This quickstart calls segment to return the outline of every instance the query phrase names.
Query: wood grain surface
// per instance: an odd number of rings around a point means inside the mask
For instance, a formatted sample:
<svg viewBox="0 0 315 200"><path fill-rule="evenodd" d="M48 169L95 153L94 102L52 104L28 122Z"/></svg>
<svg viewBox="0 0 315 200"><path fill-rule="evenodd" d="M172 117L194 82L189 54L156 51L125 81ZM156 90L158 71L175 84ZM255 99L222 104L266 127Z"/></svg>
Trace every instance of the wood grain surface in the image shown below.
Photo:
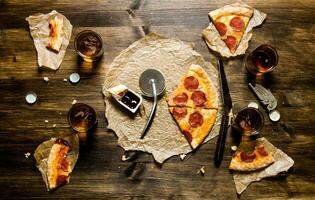
<svg viewBox="0 0 315 200"><path fill-rule="evenodd" d="M260 182L254 183L240 196L236 195L232 175L228 169L231 156L230 147L233 139L228 136L223 163L220 168L215 168L213 162L215 146L215 139L204 145L194 153L188 155L183 162L177 157L173 157L161 166L155 163L150 155L144 154L134 161L127 163L121 161L122 150L117 144L117 138L114 133L106 129L106 121L104 115L104 104L101 89L109 65L118 54L132 43L151 31L170 37L175 37L195 45L195 49L203 55L206 60L215 62L215 56L211 54L201 37L201 32L209 22L207 12L234 2L229 0L218 1L204 0L150 0L58 1L43 0L39 1L0 0L0 171L0 199L70 199L74 198L91 199L276 199L315 199L315 133L315 108L315 77L314 58L315 52L314 17L315 0L283 0L245 1L250 5L266 13L268 18L261 27L255 29L249 48L253 49L264 42L277 47L280 58L278 66L270 75L255 79L270 88L279 102L278 109L281 113L281 121L276 124L270 123L265 112L265 126L262 132L265 137L295 160L295 164L289 175L265 179ZM37 146L43 141L61 134L70 134L72 131L67 122L67 113L74 99L90 105L96 109L98 117L98 126L91 139L82 147L79 159L71 177L70 183L53 192L47 192L41 176L35 165L33 157L25 158L24 154L28 152L32 154ZM36 52L25 17L39 12L47 13L54 9L65 15L73 25L73 33L64 59L58 71L38 70ZM247 86L248 81L254 80L247 73L243 65L243 57L225 60L225 69L234 105L236 111L256 99ZM91 29L101 34L105 46L103 59L89 71L85 63L80 62L74 48L73 39L78 32L85 29ZM76 86L62 80L73 72L80 72L82 79ZM39 101L34 105L27 105L24 99L27 91L36 91ZM206 173L203 177L195 173L204 165ZM44 75L51 79L47 84L43 79Z"/></svg>

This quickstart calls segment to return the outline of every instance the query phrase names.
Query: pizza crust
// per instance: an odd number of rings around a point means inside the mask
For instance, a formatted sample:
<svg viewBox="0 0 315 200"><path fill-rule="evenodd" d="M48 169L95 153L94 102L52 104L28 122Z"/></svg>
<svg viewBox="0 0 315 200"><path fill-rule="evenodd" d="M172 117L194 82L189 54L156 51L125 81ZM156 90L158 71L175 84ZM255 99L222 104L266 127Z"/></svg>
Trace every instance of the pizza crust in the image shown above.
<svg viewBox="0 0 315 200"><path fill-rule="evenodd" d="M199 83L203 89L206 95L207 99L207 101L205 105L204 104L204 108L211 108L218 109L218 95L213 85L213 84L207 75L203 68L198 65L191 64L190 71L192 75L197 77L199 81Z"/></svg>
<svg viewBox="0 0 315 200"><path fill-rule="evenodd" d="M47 173L48 185L50 190L55 188L63 184L65 184L69 183L70 176L71 170L70 162L66 159L69 149L70 151L70 147L68 145L61 143L64 142L60 140L62 139L57 139L55 144L52 147L49 154L47 166L48 166Z"/></svg>
<svg viewBox="0 0 315 200"><path fill-rule="evenodd" d="M218 109L218 95L214 87L214 85L207 75L203 68L202 67L198 65L192 64L189 69L187 73L183 76L180 83L174 91L171 96L168 97L167 100L169 106L177 106L173 99L175 96L180 95L183 93L187 94L188 98L187 102L185 106L188 107L195 108L196 106L191 98L190 98L193 92L194 91L188 91L184 86L184 82L185 78L189 76L193 76L198 79L199 83L198 89L195 90L198 90L203 91L205 95L207 100L205 104L201 107L211 109Z"/></svg>
<svg viewBox="0 0 315 200"><path fill-rule="evenodd" d="M248 8L242 7L232 7L232 8L228 10L222 9L218 9L209 13L210 18L212 21L220 37L225 43L229 49L231 53L234 53L238 47L240 43L248 24L253 14L253 10ZM239 31L235 31L230 25L231 20L236 16L240 18L241 18L244 23L244 25L243 30ZM220 35L218 28L216 27L216 23L217 23L220 22L224 24L226 28L226 32L224 35ZM227 40L229 36L235 37L236 41L235 45L229 46ZM207 32L203 32L204 35Z"/></svg>
<svg viewBox="0 0 315 200"><path fill-rule="evenodd" d="M214 11L208 13L209 16L212 20L213 22L217 20L219 18L223 16L235 15L248 17L250 18L253 14L253 10L248 8L242 7L230 7L228 11L224 9L218 9Z"/></svg>
<svg viewBox="0 0 315 200"><path fill-rule="evenodd" d="M255 159L251 162L243 162L240 156L240 152L237 152L232 158L229 168L230 170L241 171L253 171L257 170L262 169L270 165L275 162L272 152L271 152L267 150L268 154L267 156L261 156L256 150L254 151L255 155Z"/></svg>
<svg viewBox="0 0 315 200"><path fill-rule="evenodd" d="M54 19L50 20L49 23L50 32L49 36L49 40L46 46L47 48L52 50L56 52L59 52L61 47L64 35L63 26L63 18L55 16Z"/></svg>
<svg viewBox="0 0 315 200"><path fill-rule="evenodd" d="M198 65L192 64L187 72L185 73L176 89L174 90L172 94L167 100L170 112L174 119L178 125L182 133L186 138L189 143L193 149L197 148L201 144L208 135L212 129L213 125L214 125L218 110L218 95L215 89L213 84L209 78L207 74L202 67ZM187 102L179 105L174 102L174 98L178 96L186 96ZM200 115L202 116L202 123L198 124L199 120L197 118L197 122L190 122L190 116L196 116L191 114L197 113L197 116ZM199 104L200 103L197 102L201 99L206 101ZM186 84L185 88L185 82L186 78L188 78ZM175 108L179 112L173 112ZM183 116L182 114L184 109L185 111ZM198 85L196 82L198 79ZM196 102L195 104L194 99Z"/></svg>
<svg viewBox="0 0 315 200"><path fill-rule="evenodd" d="M170 107L169 110L172 115L173 116L181 131L188 141L193 149L197 148L204 140L208 135L212 129L213 125L214 125L217 113L217 109L212 109L194 108L184 107L187 109L187 113L184 117L180 119L176 119L173 114L173 111L175 107ZM190 115L195 112L196 112L200 113L203 117L203 122L201 126L195 127L191 127L189 120Z"/></svg>
<svg viewBox="0 0 315 200"><path fill-rule="evenodd" d="M196 148L201 144L202 144L204 140L208 135L212 129L213 125L214 125L217 113L217 110L215 109L201 109L201 112L204 118L203 121L203 125L197 128L192 128L192 140L190 144L194 150Z"/></svg>

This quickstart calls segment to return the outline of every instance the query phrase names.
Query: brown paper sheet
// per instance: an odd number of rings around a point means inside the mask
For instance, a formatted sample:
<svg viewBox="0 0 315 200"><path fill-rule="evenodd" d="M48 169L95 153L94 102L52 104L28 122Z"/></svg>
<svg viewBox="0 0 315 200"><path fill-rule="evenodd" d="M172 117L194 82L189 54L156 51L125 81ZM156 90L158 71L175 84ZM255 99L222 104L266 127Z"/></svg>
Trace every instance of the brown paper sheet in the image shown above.
<svg viewBox="0 0 315 200"><path fill-rule="evenodd" d="M267 139L263 138L260 138L255 141L259 144L263 144L264 145L266 150L273 153L273 154L275 161L274 163L264 169L253 172L233 172L233 176L237 193L240 194L246 190L249 185L253 182L259 181L264 178L269 177L275 176L282 172L286 172L293 166L294 162L289 156L282 151L271 144Z"/></svg>
<svg viewBox="0 0 315 200"><path fill-rule="evenodd" d="M166 99L178 84L180 80L191 64L198 64L203 67L215 85L218 94L220 94L220 89L217 70L209 63L205 61L201 55L193 50L191 46L177 39L169 39L152 33L137 41L123 51L115 59L111 65L106 77L103 87L104 98L106 106L105 113L108 123L108 128L114 131L118 137L118 144L126 150L136 150L151 153L157 162L162 163L167 159L175 155L186 154L192 151L192 149L185 138L181 133L179 129L168 110ZM166 83L166 90L164 96L159 99L158 105L154 119L148 132L142 141L140 138L141 133L150 112L153 101L145 98L139 112L134 115L127 115L128 111L123 108L112 98L107 90L108 89L119 84L123 84L139 94L141 94L139 86L139 78L141 73L148 68L154 68L159 70L163 73ZM221 117L218 113L215 124L205 141L206 142L218 135ZM219 104L221 110L221 99L219 99Z"/></svg>
<svg viewBox="0 0 315 200"><path fill-rule="evenodd" d="M50 190L49 188L47 176L48 160L49 154L53 145L54 145L57 138L51 138L51 139L44 142L39 145L35 151L34 156L36 160L36 167L38 168L42 175L44 181L46 185L48 191ZM77 135L78 134L73 134L62 139L66 140L69 143L71 147L71 151L68 152L67 158L70 162L71 171L73 171L79 155L79 139Z"/></svg>
<svg viewBox="0 0 315 200"><path fill-rule="evenodd" d="M69 20L63 15L54 10L47 14L41 14L41 13L27 17L26 20L29 23L30 33L33 39L35 47L37 52L38 60L38 64L40 68L44 67L56 70L58 69L65 55L65 53L71 37L72 26ZM59 53L54 52L46 48L49 38L49 31L50 33L49 25L49 21L55 17L55 16L62 17L64 25L64 36L62 44Z"/></svg>
<svg viewBox="0 0 315 200"><path fill-rule="evenodd" d="M241 1L239 1L239 2L219 8L221 10L230 11L237 10L237 7L244 7L249 8L254 10L253 16L252 17L246 29L239 45L236 51L232 54L229 49L226 45L224 41L222 41L218 32L212 22L210 22L209 26L205 29L203 30L202 34L209 48L217 52L222 56L227 58L245 54L246 51L248 47L249 42L252 36L252 30L253 28L262 24L266 17L266 14L257 10L252 8L246 4ZM214 12L215 11L211 11L209 14L210 17L210 13Z"/></svg>

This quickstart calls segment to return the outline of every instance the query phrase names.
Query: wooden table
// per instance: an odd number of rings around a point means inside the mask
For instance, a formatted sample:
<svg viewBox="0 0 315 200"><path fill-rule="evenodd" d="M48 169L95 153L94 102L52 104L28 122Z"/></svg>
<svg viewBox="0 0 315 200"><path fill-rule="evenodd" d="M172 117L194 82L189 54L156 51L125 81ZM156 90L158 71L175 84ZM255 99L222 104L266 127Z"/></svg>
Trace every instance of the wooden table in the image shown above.
<svg viewBox="0 0 315 200"><path fill-rule="evenodd" d="M230 148L232 139L228 136L223 163L220 168L214 168L213 163L215 140L210 141L193 154L188 155L184 161L174 156L161 166L155 163L150 155L144 155L132 163L121 162L122 149L117 146L117 139L114 133L106 129L106 121L104 115L104 104L101 89L109 65L118 54L132 43L151 31L170 37L176 37L184 41L195 44L195 49L209 61L215 61L201 37L201 32L209 23L207 12L235 1L185 0L153 1L138 0L130 1L119 0L111 1L29 1L25 3L18 1L1 1L0 12L0 133L0 199L56 198L109 199L115 198L122 199L237 199L232 176L228 169L231 157ZM278 100L281 122L273 124L266 118L263 133L265 137L295 160L294 168L288 176L267 179L251 185L242 195L242 199L285 199L289 198L310 199L315 196L315 152L314 148L315 142L315 108L315 79L314 56L315 52L314 31L314 15L315 1L309 0L298 1L270 0L266 1L245 1L250 5L268 14L267 21L260 27L255 29L250 45L250 50L262 43L268 43L276 47L280 56L278 68L268 76L258 79L270 88ZM25 153L32 153L41 142L62 133L66 134L72 131L67 122L67 113L74 99L90 105L96 109L99 123L91 144L81 148L80 157L72 174L70 184L62 187L53 193L47 192L41 176L35 165L33 157L25 158ZM59 70L55 72L38 70L36 52L25 19L29 15L40 12L47 13L54 9L59 11L69 19L74 27L72 36L64 59ZM89 73L85 72L74 49L73 39L78 32L85 29L91 29L101 33L105 47L104 56L98 66ZM249 79L246 71L242 64L242 58L225 60L226 72L235 109L246 106L249 101L256 100L247 85ZM82 77L79 84L75 85L62 81L73 72L80 72ZM27 91L36 91L39 101L34 105L27 105L24 99ZM204 165L207 173L203 177L195 173ZM47 84L43 79L44 75L51 79Z"/></svg>

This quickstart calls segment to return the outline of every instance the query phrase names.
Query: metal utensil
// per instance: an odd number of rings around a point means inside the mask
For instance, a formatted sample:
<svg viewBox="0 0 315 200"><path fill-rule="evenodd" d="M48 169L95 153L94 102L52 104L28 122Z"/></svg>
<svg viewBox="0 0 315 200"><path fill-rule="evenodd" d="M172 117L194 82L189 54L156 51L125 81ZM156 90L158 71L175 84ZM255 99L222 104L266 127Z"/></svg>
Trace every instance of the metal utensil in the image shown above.
<svg viewBox="0 0 315 200"><path fill-rule="evenodd" d="M144 96L151 97L153 97L154 102L148 119L143 129L141 134L140 139L144 138L151 123L153 119L156 110L158 98L159 94L160 95L164 92L165 88L165 80L163 75L160 71L153 69L146 69L141 75L139 81L139 85L142 92ZM136 157L137 153L138 152L132 151L126 151L124 155L123 156L123 161L127 161L132 159Z"/></svg>
<svg viewBox="0 0 315 200"><path fill-rule="evenodd" d="M254 87L250 82L249 85L249 86L254 93L260 101L262 105L264 105L268 111L270 120L274 121L275 122L280 120L280 112L276 110L277 105L277 101L276 99L269 89L264 88L262 85L256 83Z"/></svg>
<svg viewBox="0 0 315 200"><path fill-rule="evenodd" d="M148 119L143 130L140 138L143 139L148 129L148 128L152 121L157 105L157 97L163 93L165 89L165 80L161 72L157 70L153 69L148 69L142 73L139 80L139 85L142 92L144 96L151 97L154 99L153 106L152 108Z"/></svg>
<svg viewBox="0 0 315 200"><path fill-rule="evenodd" d="M218 60L217 64L220 75L221 92L221 96L223 101L223 109L221 122L219 135L218 137L216 149L215 154L215 159L214 161L216 166L219 167L223 158L225 143L228 128L229 124L229 112L231 111L232 107L232 102L225 74L222 60Z"/></svg>

